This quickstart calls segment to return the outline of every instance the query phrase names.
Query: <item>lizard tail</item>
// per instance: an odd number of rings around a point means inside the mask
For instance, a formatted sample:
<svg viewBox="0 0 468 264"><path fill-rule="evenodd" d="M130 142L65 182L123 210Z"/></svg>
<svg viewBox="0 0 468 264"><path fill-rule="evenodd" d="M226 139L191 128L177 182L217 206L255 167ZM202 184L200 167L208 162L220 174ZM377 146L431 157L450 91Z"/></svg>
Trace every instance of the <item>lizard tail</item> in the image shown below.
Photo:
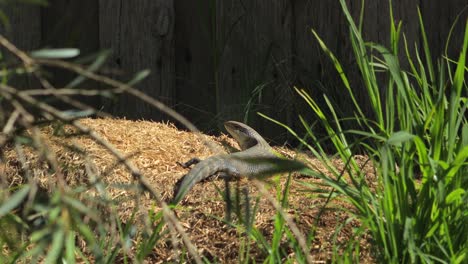
<svg viewBox="0 0 468 264"><path fill-rule="evenodd" d="M224 169L228 167L226 163L227 162L225 158L218 156L212 156L195 165L189 172L177 181L174 188L174 195L171 204L175 205L180 202L187 193L192 189L194 185L220 172L228 172Z"/></svg>

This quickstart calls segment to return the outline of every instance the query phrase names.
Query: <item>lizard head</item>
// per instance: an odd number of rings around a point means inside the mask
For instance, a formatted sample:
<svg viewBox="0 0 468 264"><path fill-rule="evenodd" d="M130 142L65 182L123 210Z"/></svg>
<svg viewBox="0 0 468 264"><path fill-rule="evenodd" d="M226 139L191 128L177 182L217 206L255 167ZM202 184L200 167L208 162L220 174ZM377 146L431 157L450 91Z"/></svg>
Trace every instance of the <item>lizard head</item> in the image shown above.
<svg viewBox="0 0 468 264"><path fill-rule="evenodd" d="M239 144L242 150L244 150L252 147L256 145L261 142L265 141L263 139L255 130L248 126L242 123L235 121L228 121L223 124L224 125L226 129Z"/></svg>

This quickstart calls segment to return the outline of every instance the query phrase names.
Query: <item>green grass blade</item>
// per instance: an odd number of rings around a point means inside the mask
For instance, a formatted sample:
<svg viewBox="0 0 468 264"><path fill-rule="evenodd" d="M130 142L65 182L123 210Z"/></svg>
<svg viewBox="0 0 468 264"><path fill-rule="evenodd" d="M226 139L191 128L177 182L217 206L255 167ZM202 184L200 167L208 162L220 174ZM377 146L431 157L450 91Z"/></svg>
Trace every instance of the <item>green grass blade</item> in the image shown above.
<svg viewBox="0 0 468 264"><path fill-rule="evenodd" d="M16 192L6 201L0 206L0 218L4 217L7 214L12 210L17 207L18 207L21 202L25 199L28 194L30 190L30 185L24 185L21 189Z"/></svg>
<svg viewBox="0 0 468 264"><path fill-rule="evenodd" d="M44 263L49 263L53 264L58 262L59 258L62 253L63 246L65 235L65 231L61 228L59 228L53 232L52 239L52 243L49 250L47 255L44 261Z"/></svg>

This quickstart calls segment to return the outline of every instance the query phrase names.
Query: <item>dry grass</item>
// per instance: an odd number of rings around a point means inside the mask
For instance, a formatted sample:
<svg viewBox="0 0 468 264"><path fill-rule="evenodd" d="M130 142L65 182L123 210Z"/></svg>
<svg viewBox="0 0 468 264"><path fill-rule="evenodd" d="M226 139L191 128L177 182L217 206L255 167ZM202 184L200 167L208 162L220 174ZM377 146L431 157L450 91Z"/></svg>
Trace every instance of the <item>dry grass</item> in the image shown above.
<svg viewBox="0 0 468 264"><path fill-rule="evenodd" d="M184 162L194 157L205 158L224 149L212 150L206 146L206 140L212 140L219 146L235 146L234 141L225 135L218 137L200 136L176 129L174 125L143 121L133 121L117 119L84 119L81 123L93 129L123 153L130 156L132 161L164 199L169 199L172 195L172 189L176 181L188 171L180 166L176 162ZM217 219L225 217L225 202L215 187L223 189L225 184L221 179L197 184L189 193L176 211L180 221L201 255L210 260L225 263L232 263L238 260L239 248L245 236L240 229L232 227ZM95 170L109 186L107 190L112 200L116 201L118 213L125 223L135 208L134 191L131 187L133 182L131 175L116 161L115 157L93 141L84 137L75 137L67 138L53 135L53 127L43 127L43 137L48 139L50 147L58 158L65 163L64 174L69 185L88 185L92 180L87 178L86 170ZM309 234L314 229L316 233L311 248L311 254L318 264L331 260L333 241L337 228L345 222L349 215L338 209L352 207L338 200L333 200L322 213L320 219L316 218L325 203L325 199L304 190L300 182L319 183L318 179L310 178L299 175L293 175L294 179L292 183L289 200L289 206L286 211L305 234ZM261 198L254 224L267 238L271 238L274 227L275 210L265 199ZM166 242L159 243L154 249L147 263L157 263L177 260L168 238ZM10 186L25 181L18 176L19 164L17 154L12 150L6 152L7 163L3 169L6 173ZM53 184L45 172L47 165L42 163L33 154L26 154L28 162L41 186L48 188ZM139 216L146 216L149 210L161 210L154 200L145 195L137 200ZM341 229L336 238L337 242L346 242L352 233L351 229L360 224L356 221L352 221ZM362 240L361 259L363 263L374 262L371 256L370 243ZM233 187L237 185L241 188L248 188L252 202L256 197L256 189L249 186L249 180L242 180L238 183L230 183ZM71 144L87 152L91 159L87 160L81 155L62 146ZM252 241L251 250L251 258L261 261L264 257L261 252ZM315 168L325 171L325 167L313 158L302 155ZM285 176L278 181L270 181L270 192L274 195L276 191L275 182L284 185ZM364 168L371 182L374 176L372 167L367 164ZM278 147L278 151L288 156L295 156L296 152ZM339 168L344 165L337 161L335 165ZM367 159L362 156L362 164Z"/></svg>

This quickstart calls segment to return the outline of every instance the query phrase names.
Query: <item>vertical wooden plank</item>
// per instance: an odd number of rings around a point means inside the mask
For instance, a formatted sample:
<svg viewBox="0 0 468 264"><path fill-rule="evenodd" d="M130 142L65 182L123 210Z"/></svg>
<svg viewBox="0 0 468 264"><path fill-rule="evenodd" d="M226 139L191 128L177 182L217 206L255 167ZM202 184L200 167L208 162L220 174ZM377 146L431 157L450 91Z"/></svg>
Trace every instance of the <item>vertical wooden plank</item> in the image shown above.
<svg viewBox="0 0 468 264"><path fill-rule="evenodd" d="M7 29L4 25L0 25L0 32L15 45L22 50L29 51L40 48L41 42L41 18L40 7L41 6L21 3L14 3L6 6L3 10L9 19L10 27ZM25 75L16 76L9 80L9 84L14 86L20 89L37 88L38 82L31 78ZM15 57L9 52L2 48L2 55L9 59Z"/></svg>
<svg viewBox="0 0 468 264"><path fill-rule="evenodd" d="M458 58L461 46L463 41L465 25L468 17L468 3L464 0L448 0L444 1L421 1L421 11L423 18L427 36L433 59L439 58L444 52L446 43L450 29L455 21L457 15L461 15L458 23L454 29L447 54L450 58Z"/></svg>
<svg viewBox="0 0 468 264"><path fill-rule="evenodd" d="M6 14L9 20L10 28L5 28L2 24L0 27L0 32L18 47L18 48L26 50L32 50L40 47L41 39L41 12L40 6L28 4L15 3L7 5L3 10Z"/></svg>
<svg viewBox="0 0 468 264"><path fill-rule="evenodd" d="M315 98L322 95L321 85L332 80L325 79L335 76L336 72L329 60L320 47L317 40L313 35L312 30L316 31L319 36L325 43L330 50L338 55L342 50L346 48L347 43L345 42L346 32L345 20L343 19L341 9L338 1L321 1L301 0L295 1L294 12L295 23L294 50L294 70L297 74L295 82L301 88L307 89L311 96Z"/></svg>
<svg viewBox="0 0 468 264"><path fill-rule="evenodd" d="M369 110L367 97L362 82L362 78L356 64L350 39L348 26L341 7L338 1L314 1L304 0L295 2L295 19L297 33L295 40L295 56L294 71L298 73L297 81L298 85L303 86L308 92L322 107L327 108L323 99L323 93L327 94L337 108L338 112L343 111L351 114L352 102L339 78L339 74L331 63L329 58L320 48L317 41L309 31L314 29L342 64L344 71L363 108ZM387 0L365 1L363 28L363 36L365 41L379 43L390 49L390 15L389 4ZM394 16L397 21L403 20L403 30L411 47L418 41L418 25L414 19L417 17L417 8L418 0L400 1L393 1L393 8ZM359 18L362 5L361 1L347 1L347 6L357 26L359 24ZM306 106L300 112L307 117L307 111L312 111ZM382 83L381 88L384 95L386 83ZM399 49L404 52L402 42ZM310 120L315 119L309 115ZM401 64L406 64L404 59Z"/></svg>
<svg viewBox="0 0 468 264"><path fill-rule="evenodd" d="M55 0L48 0L48 6L42 8L42 45L55 48L70 47L79 48L82 55L84 55L98 51L99 47L98 6L98 2L94 0L71 1Z"/></svg>
<svg viewBox="0 0 468 264"><path fill-rule="evenodd" d="M70 47L79 49L81 57L97 52L99 48L98 6L98 2L94 0L71 1L55 0L49 0L49 5L42 9L42 46L56 48ZM70 82L77 75L69 71L56 68L48 69L49 75L49 80L55 87L62 87ZM100 98L96 97L76 97L76 99L100 109ZM96 87L97 82L87 81L80 85L81 88L90 87ZM66 104L65 107L71 107Z"/></svg>
<svg viewBox="0 0 468 264"><path fill-rule="evenodd" d="M175 3L175 31L174 36L175 40L176 76L176 98L177 102L176 109L194 123L201 129L205 131L209 131L216 127L217 123L216 116L216 104L214 99L215 87L215 75L216 71L214 67L216 56L216 52L214 49L214 37L215 35L213 31L215 12L211 7L212 1L177 0Z"/></svg>
<svg viewBox="0 0 468 264"><path fill-rule="evenodd" d="M346 91L333 64L320 46L317 40L312 33L312 29L316 32L326 45L337 57L344 68L344 72L349 77L353 87L357 79L357 70L353 63L352 48L349 39L348 27L341 8L339 1L301 0L295 2L295 23L296 33L294 39L294 71L296 74L295 85L303 89L324 109L328 109L323 94L327 94L329 99L332 101L338 112L345 111L352 103L348 95L346 97ZM297 98L295 102L299 113L311 124L317 119L312 110L301 98ZM300 130L302 126L297 122L296 129L301 135L305 132ZM314 132L323 135L324 131L315 129ZM357 9L350 6L352 12Z"/></svg>
<svg viewBox="0 0 468 264"><path fill-rule="evenodd" d="M414 59L415 46L420 42L420 28L418 20L418 9L420 5L420 0L399 0L397 1L392 1L393 7L394 17L396 21L396 27L401 20L402 26L402 33L406 39L409 51ZM404 69L409 69L408 67L409 65L406 60L406 55L400 57L400 61ZM400 41L399 49L402 54L405 54L404 40L402 35Z"/></svg>
<svg viewBox="0 0 468 264"><path fill-rule="evenodd" d="M301 0L295 2L294 11L295 9L295 29L296 33L293 40L294 44L294 70L297 74L296 82L302 88L317 86L316 81L335 73L333 66L329 62L328 58L321 49L317 41L312 32L312 30L316 31L319 36L334 53L338 53L343 48L345 33L344 21L338 1L319 1ZM319 92L319 89L313 89L312 93L314 91Z"/></svg>
<svg viewBox="0 0 468 264"><path fill-rule="evenodd" d="M291 47L292 29L292 8L291 1L281 0L276 1L262 0L240 1L233 0L229 1L216 1L217 18L216 47L218 56L216 87L215 99L217 103L217 110L220 118L224 120L228 119L243 120L247 107L250 101L250 113L248 123L255 123L255 127L269 138L281 131L278 127L256 115L257 111L264 113L285 123L290 123L293 107L292 102L291 73L292 51Z"/></svg>
<svg viewBox="0 0 468 264"><path fill-rule="evenodd" d="M100 47L104 49L112 49L113 53L109 65L113 69L117 69L123 72L127 80L135 73L143 69L151 69L151 75L142 82L138 84L137 88L169 105L173 103L175 83L174 72L174 48L173 44L174 12L173 0L137 0L133 1L117 0L99 0L99 9ZM127 95L119 96L118 101L108 106L111 112L117 115L135 119L142 118L155 120L168 119L166 115L134 98Z"/></svg>
<svg viewBox="0 0 468 264"><path fill-rule="evenodd" d="M419 5L419 0L392 0L393 22L396 28L398 27L398 23L402 23L399 46L401 66L404 68L408 66L407 59L405 53L404 38L406 38L410 52L414 52L415 43L419 43L419 24L417 18L418 14L417 10ZM377 1L366 1L363 27L363 34L366 41L380 44L390 50L392 43L390 43L390 29L391 23L389 0L379 0Z"/></svg>
<svg viewBox="0 0 468 264"><path fill-rule="evenodd" d="M399 51L399 62L401 69L410 71L409 64L405 50L404 42L406 37L408 48L413 59L416 58L415 53L415 47L420 41L419 27L417 9L418 11L419 0L402 0L392 1L392 7L388 0L379 0L377 1L366 1L365 4L363 30L363 34L365 41L379 44L390 50L392 45L390 36L391 32L391 23L393 23L398 30L398 23L402 23L399 43L398 47ZM384 104L387 96L387 90L388 73L383 74L377 74L377 79L379 86L381 98ZM358 98L364 103L369 101L367 96L359 96ZM363 108L369 113L373 110L368 106ZM390 12L391 7L394 21L391 21ZM361 94L365 94L363 89ZM377 55L381 58L383 56Z"/></svg>
<svg viewBox="0 0 468 264"><path fill-rule="evenodd" d="M0 33L20 49L27 51L39 48L41 37L40 33L41 29L40 22L40 7L36 6L16 3L5 6L0 6L5 13L9 20L9 27L6 27L4 24L0 23ZM29 89L37 87L38 83L27 75L13 76L8 80L8 84L18 89ZM0 100L0 125L2 128L12 110L11 107L2 100ZM15 63L19 60L12 54L0 45L0 50L2 57L2 61L4 64L6 59L7 63Z"/></svg>

